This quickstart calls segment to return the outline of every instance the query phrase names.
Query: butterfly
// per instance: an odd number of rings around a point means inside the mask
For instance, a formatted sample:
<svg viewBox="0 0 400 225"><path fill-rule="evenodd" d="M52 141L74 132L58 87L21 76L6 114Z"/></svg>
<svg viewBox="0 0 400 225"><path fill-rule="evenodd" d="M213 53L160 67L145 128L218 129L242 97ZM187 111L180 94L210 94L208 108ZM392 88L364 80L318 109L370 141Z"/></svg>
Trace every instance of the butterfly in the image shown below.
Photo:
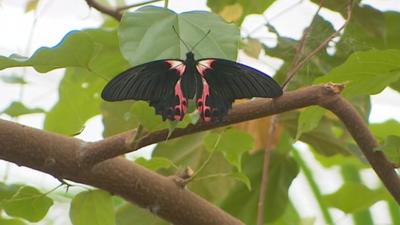
<svg viewBox="0 0 400 225"><path fill-rule="evenodd" d="M255 97L274 98L282 95L282 88L268 75L258 70L240 63L220 58L208 58L196 59L192 50L204 37L191 48L186 45L188 49L185 60L177 59L166 59L153 61L139 65L122 72L107 83L103 90L101 95L104 100L109 101L118 101L131 99L148 101L150 106L154 107L157 114L161 115L164 120L181 121L188 111L189 100L194 100L201 118L204 122L221 121L231 108L235 99L250 98Z"/></svg>

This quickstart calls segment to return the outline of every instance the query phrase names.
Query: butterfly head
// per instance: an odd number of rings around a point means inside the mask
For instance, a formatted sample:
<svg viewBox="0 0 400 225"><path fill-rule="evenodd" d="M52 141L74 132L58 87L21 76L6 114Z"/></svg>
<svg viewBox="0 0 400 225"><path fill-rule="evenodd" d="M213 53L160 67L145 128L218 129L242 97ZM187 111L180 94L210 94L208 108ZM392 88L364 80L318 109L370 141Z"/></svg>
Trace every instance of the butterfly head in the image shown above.
<svg viewBox="0 0 400 225"><path fill-rule="evenodd" d="M194 61L195 60L194 57L194 53L191 51L190 51L186 53L186 58L187 60L191 60Z"/></svg>

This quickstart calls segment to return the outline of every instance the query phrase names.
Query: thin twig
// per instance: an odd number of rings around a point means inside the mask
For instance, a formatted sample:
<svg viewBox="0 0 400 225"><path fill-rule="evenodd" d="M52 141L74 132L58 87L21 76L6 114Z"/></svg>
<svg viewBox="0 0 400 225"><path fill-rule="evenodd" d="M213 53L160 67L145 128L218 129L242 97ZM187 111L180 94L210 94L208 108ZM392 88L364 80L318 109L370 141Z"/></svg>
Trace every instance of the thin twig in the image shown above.
<svg viewBox="0 0 400 225"><path fill-rule="evenodd" d="M265 147L262 175L260 186L260 191L257 208L257 225L263 225L264 223L264 214L266 194L269 181L269 172L271 153L273 145L273 137L269 136ZM271 117L271 124L269 127L269 132L268 130L269 135L272 135L275 133L277 116L275 116L275 115Z"/></svg>
<svg viewBox="0 0 400 225"><path fill-rule="evenodd" d="M291 70L289 71L287 80L286 80L282 86L285 89L287 85L290 81L295 75L299 69L303 66L314 56L322 49L335 37L339 35L342 30L346 27L350 20L352 15L353 2L354 1L350 0L349 3L347 10L347 17L344 24L335 32L333 33L327 38L315 49L310 53L301 61Z"/></svg>
<svg viewBox="0 0 400 225"><path fill-rule="evenodd" d="M273 137L275 137L275 133L278 119L278 114L271 117L271 122L269 127L268 136L266 137L267 141L265 148L263 165L262 176L260 186L260 191L257 208L257 225L264 225L265 209L265 204L267 189L269 181L269 173L270 161L272 152L273 144ZM292 71L295 66L299 64L300 59L313 26L316 19L324 3L324 0L321 0L318 9L314 15L308 28L306 28L300 41L297 48L296 53L289 68L289 71ZM285 90L285 86L282 88Z"/></svg>
<svg viewBox="0 0 400 225"><path fill-rule="evenodd" d="M117 7L116 10L116 11L120 12L128 9L141 6L146 5L152 3L158 2L160 1L164 1L162 0L152 0L148 1L139 3L132 4L124 6Z"/></svg>
<svg viewBox="0 0 400 225"><path fill-rule="evenodd" d="M91 7L92 7L98 10L98 11L108 15L119 21L120 21L122 17L122 13L117 10L110 7L108 7L94 0L86 0L87 4Z"/></svg>

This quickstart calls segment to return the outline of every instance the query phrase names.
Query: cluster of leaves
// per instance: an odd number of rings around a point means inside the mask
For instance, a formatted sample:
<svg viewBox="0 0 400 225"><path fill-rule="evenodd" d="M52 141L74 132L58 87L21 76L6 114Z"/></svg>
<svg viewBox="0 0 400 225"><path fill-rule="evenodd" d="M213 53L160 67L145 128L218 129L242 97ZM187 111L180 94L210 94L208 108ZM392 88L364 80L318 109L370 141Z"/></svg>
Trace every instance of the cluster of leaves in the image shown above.
<svg viewBox="0 0 400 225"><path fill-rule="evenodd" d="M270 48L257 39L245 40L241 46L238 26L248 14L264 12L274 1L252 4L242 0L209 0L207 4L213 12L190 12L179 14L164 8L146 7L125 14L120 24L107 22L100 28L69 32L57 46L39 48L30 58L14 55L8 57L0 56L0 69L24 66L31 66L41 74L59 68L65 68L65 75L59 86L59 100L51 110L45 113L44 130L71 135L81 130L87 120L96 115L102 115L105 137L141 126L150 131L186 125L196 121L195 113L178 124L169 124L162 121L146 103L139 101L108 103L101 100L100 93L105 83L118 73L131 66L162 58L184 58L187 50L170 27L175 26L181 38L191 46L211 28L211 33L195 50L196 57L218 57L236 60L239 45L242 49L256 49L261 46L269 56L282 59L284 64L276 73L275 78L282 83L296 51L299 40L280 35L272 25L266 24L267 28L277 35L277 45ZM272 155L266 204L266 224L312 224L314 220L301 217L288 197L288 189L299 171L303 171L323 214L326 223L335 224L327 208L332 207L354 215L355 224L373 224L368 208L377 201L383 200L389 203L393 224L400 223L400 213L395 204L383 188L372 190L363 185L358 172L367 167L359 150L337 118L317 107L311 107L304 110L282 114L279 118L279 136L273 140L276 146ZM138 158L135 162L166 175L174 174L188 167L198 172L188 188L248 224L255 224L256 211L263 158L262 151L256 151L264 146L265 132L269 123L266 119L255 122L259 125L249 124L209 131L159 143L155 148L150 159ZM331 50L324 49L299 71L289 88L293 89L317 83L330 82L347 83L343 95L354 104L367 121L370 110L370 95L377 94L387 87L400 91L400 26L400 12L382 12L369 6L356 4L353 13L353 18L339 39L332 43ZM70 217L73 224L132 224L168 224L148 212L100 190L84 191L75 196L71 202ZM32 187L13 185L2 185L0 189L0 207L11 219L0 219L4 224L25 224L20 218L32 222L41 221L54 201ZM292 144L297 139L309 145L316 159L325 167L340 166L345 184L332 194L322 194L311 171L299 152ZM376 150L384 151L395 164L400 164L400 124L394 120L369 126L383 145ZM302 56L306 55L322 42L334 29L330 22L317 15L314 21ZM14 102L2 112L14 117L32 113L44 113L42 109L26 107L22 102ZM331 2L326 7L344 15L347 0ZM27 83L17 75L0 76L3 82L22 85ZM27 210L26 207L33 204L37 210ZM217 14L236 25L226 23ZM259 54L249 54L255 58Z"/></svg>

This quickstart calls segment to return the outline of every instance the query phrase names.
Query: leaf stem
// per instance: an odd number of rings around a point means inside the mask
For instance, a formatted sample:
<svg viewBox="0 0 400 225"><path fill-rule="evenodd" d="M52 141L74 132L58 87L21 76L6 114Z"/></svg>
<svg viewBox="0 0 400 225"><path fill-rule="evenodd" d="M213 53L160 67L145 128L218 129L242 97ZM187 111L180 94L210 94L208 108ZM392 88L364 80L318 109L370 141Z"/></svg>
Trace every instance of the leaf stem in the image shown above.
<svg viewBox="0 0 400 225"><path fill-rule="evenodd" d="M187 183L193 180L194 180L195 177L208 165L211 160L218 145L220 141L222 134L219 134L218 138L217 138L216 142L213 147L213 148L207 158L199 168L199 169L194 172L192 176L185 181L185 183Z"/></svg>

